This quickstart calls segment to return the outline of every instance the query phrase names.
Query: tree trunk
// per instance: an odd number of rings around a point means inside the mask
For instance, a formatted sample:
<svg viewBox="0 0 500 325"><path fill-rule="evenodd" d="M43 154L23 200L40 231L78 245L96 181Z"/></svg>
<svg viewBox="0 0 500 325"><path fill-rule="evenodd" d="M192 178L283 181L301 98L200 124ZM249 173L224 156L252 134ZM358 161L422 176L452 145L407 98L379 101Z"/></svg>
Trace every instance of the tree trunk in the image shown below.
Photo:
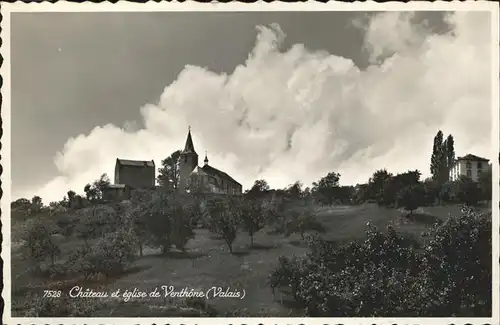
<svg viewBox="0 0 500 325"><path fill-rule="evenodd" d="M143 257L143 243L141 243L143 242L139 243L140 257Z"/></svg>
<svg viewBox="0 0 500 325"><path fill-rule="evenodd" d="M254 242L253 234L250 234L250 245L253 246Z"/></svg>

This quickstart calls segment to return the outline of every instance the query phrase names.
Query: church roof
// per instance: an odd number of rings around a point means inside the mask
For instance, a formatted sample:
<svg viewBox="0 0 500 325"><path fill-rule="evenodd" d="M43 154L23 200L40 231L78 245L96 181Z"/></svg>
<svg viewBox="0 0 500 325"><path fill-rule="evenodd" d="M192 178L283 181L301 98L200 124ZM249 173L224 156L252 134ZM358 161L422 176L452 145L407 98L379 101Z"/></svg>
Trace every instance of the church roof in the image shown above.
<svg viewBox="0 0 500 325"><path fill-rule="evenodd" d="M117 158L116 160L116 164L119 165L126 166L145 167L154 167L155 165L154 161L152 160L148 161L132 160L121 159Z"/></svg>
<svg viewBox="0 0 500 325"><path fill-rule="evenodd" d="M231 181L239 185L241 185L240 183L235 180L230 176L226 173L215 168L207 164L200 168L204 171L204 172L210 175L216 176L222 179L230 180Z"/></svg>
<svg viewBox="0 0 500 325"><path fill-rule="evenodd" d="M188 134L186 141L184 151L183 149L182 153L196 153L190 131L189 129Z"/></svg>

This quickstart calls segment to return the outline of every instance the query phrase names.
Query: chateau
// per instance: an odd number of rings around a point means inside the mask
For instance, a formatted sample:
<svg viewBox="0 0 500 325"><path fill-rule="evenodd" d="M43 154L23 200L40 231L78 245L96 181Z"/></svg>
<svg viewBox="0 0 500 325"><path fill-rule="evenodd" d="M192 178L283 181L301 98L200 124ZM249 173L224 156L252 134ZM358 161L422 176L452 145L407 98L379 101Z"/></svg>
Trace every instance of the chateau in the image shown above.
<svg viewBox="0 0 500 325"><path fill-rule="evenodd" d="M477 182L481 174L491 167L489 165L489 160L472 154L468 154L462 157L458 157L449 172L449 179L452 181L458 180L460 176L465 176Z"/></svg>
<svg viewBox="0 0 500 325"><path fill-rule="evenodd" d="M184 149L181 152L178 164L179 171L178 188L179 191L197 191L203 193L226 194L242 194L242 185L226 173L209 165L207 155L205 155L204 164L201 168L198 165L198 155L195 151L191 134L189 129ZM125 200L131 197L131 192L135 189L156 189L155 164L153 160L148 161L130 160L121 159L117 158L115 164L114 184L109 185L103 192L103 200Z"/></svg>

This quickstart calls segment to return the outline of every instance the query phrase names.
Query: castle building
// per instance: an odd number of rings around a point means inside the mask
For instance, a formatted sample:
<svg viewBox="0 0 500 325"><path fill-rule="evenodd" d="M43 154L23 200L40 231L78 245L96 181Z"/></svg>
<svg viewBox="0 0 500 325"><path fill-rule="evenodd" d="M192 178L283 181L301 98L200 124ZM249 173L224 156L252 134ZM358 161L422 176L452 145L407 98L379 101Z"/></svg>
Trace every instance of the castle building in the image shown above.
<svg viewBox="0 0 500 325"><path fill-rule="evenodd" d="M189 129L184 149L182 151L179 158L179 185L178 187L180 191L194 190L204 193L229 194L242 194L242 185L226 173L209 165L208 157L205 154L204 164L202 167L198 166L198 154L196 153L191 135L190 129Z"/></svg>
<svg viewBox="0 0 500 325"><path fill-rule="evenodd" d="M155 164L153 160L149 161L126 160L117 158L115 165L114 184L110 185L103 190L103 200L109 201L116 200L125 200L130 198L132 190L137 189L151 189L155 188Z"/></svg>
<svg viewBox="0 0 500 325"><path fill-rule="evenodd" d="M482 174L489 168L491 168L489 164L489 160L485 158L480 157L470 154L468 154L462 157L458 157L450 169L449 174L449 180L454 181L460 178L460 176L465 176L477 182Z"/></svg>

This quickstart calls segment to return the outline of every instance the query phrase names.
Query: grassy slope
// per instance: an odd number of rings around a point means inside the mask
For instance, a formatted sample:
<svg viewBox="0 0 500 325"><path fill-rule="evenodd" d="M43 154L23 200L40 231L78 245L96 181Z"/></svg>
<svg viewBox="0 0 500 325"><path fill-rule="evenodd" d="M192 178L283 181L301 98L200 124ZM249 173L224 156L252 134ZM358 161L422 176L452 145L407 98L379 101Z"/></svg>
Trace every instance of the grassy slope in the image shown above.
<svg viewBox="0 0 500 325"><path fill-rule="evenodd" d="M134 268L138 272L132 272L106 284L109 291L121 289L149 291L162 285L174 285L178 291L184 288L206 290L213 286L230 287L234 289L246 289L246 297L241 300L234 298L219 298L208 301L220 312L231 312L237 309L247 309L250 314L256 316L284 316L289 315L289 310L280 303L279 293L274 297L267 283L268 274L277 264L278 257L282 255L288 256L303 254L306 250L297 235L286 238L280 235L271 235L264 230L255 235L255 243L262 247L249 250L248 246L249 238L245 233L240 233L234 245L234 250L240 254L234 255L229 254L224 241L216 238L205 229L197 229L195 238L188 243L188 255L172 253L166 256L160 256L157 250L145 249L145 256L137 261ZM445 218L450 214L459 213L460 206L436 207L425 208L418 210L414 221L401 217L401 212L394 209L379 208L375 205L326 208L317 208L317 218L328 229L323 236L330 240L342 240L363 237L367 221L383 230L390 223L398 231L412 234L418 238L434 221ZM146 308L134 309L129 301L110 311L103 311L102 316L149 316ZM63 250L67 251L79 244L74 240L63 244ZM142 303L160 305L167 303L157 297L155 301Z"/></svg>

